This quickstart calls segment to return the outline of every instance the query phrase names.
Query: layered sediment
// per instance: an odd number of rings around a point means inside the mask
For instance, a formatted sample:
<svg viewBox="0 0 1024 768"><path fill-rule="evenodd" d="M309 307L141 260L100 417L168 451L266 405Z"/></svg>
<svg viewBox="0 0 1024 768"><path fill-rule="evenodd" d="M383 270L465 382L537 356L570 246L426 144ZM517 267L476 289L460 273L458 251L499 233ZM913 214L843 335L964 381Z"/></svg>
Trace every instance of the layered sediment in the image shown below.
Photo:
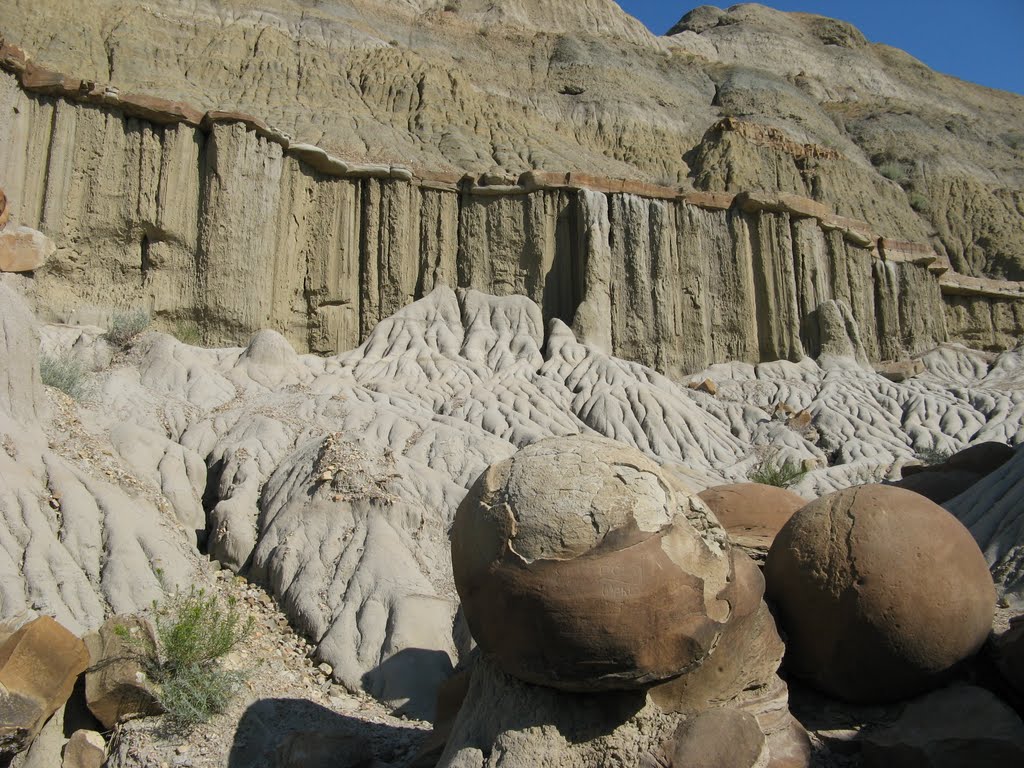
<svg viewBox="0 0 1024 768"><path fill-rule="evenodd" d="M278 329L300 350L330 353L355 347L379 321L441 285L528 296L541 307L546 321L556 317L575 329L581 339L613 354L680 376L726 360L752 362L819 354L817 307L830 299L849 305L871 360L899 359L952 339L987 348L1008 348L1024 330L1021 284L959 275L927 244L880 236L867 222L836 214L828 203L776 192L712 193L570 172L529 172L516 177L414 171L400 166L346 162L313 145L296 143L258 118L121 93L39 68L9 44L0 58L8 73L0 74L0 124L10 139L0 151L0 165L13 222L41 229L55 239L59 250L35 276L35 290L54 320L90 320L116 306L145 305L169 328L182 321L199 322L209 343L239 343L261 327ZM772 131L730 118L713 131L759 149L782 140ZM795 144L779 150L828 160L829 149Z"/></svg>

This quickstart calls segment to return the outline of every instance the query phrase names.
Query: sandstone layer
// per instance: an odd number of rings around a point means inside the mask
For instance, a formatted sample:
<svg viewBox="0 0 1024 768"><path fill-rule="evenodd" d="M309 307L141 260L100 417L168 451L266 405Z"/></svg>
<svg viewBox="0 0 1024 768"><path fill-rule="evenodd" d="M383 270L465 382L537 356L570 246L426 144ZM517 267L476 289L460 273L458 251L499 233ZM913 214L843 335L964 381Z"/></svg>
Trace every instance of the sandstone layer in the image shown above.
<svg viewBox="0 0 1024 768"><path fill-rule="evenodd" d="M849 304L871 360L897 359L948 340L1005 350L1024 332L1018 126L1021 99L937 76L899 52L871 44L842 22L748 6L697 9L665 38L652 37L611 3L522 2L501 10L466 3L387 5L358 1L302 11L270 0L264 11L211 4L185 8L171 2L123 14L101 2L75 44L55 48L47 31L69 11L61 0L51 0L24 11L16 1L0 11L0 32L8 37L1 57L0 124L11 136L0 156L13 222L42 229L59 248L38 279L38 292L56 319L98 320L112 303L152 308L167 328L200 321L211 343L242 343L259 328L274 327L301 350L335 353L361 342L377 322L440 284L527 295L594 345L674 375L732 359L754 362L820 353L816 309L832 298ZM210 61L200 42L215 39L224 65Z"/></svg>

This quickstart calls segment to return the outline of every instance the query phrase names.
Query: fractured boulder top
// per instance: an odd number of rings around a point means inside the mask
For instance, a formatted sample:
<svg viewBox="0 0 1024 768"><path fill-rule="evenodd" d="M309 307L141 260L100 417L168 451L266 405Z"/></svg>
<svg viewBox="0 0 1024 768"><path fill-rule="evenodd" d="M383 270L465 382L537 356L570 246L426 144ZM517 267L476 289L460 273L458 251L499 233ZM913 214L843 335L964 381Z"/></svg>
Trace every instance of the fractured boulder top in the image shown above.
<svg viewBox="0 0 1024 768"><path fill-rule="evenodd" d="M631 689L696 668L704 661L733 617L738 588L732 581L733 565L725 534L696 496L638 451L604 438L578 436L541 440L487 469L459 507L452 531L452 567L468 625L481 648L495 656L502 668L526 681L572 691Z"/></svg>

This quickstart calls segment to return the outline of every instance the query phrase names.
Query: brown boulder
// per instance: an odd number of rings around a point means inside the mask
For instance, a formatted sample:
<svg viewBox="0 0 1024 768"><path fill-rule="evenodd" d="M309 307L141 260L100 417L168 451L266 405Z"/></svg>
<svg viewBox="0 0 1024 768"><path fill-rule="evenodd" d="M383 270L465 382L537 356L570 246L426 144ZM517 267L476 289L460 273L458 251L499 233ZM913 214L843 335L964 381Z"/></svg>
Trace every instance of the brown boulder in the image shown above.
<svg viewBox="0 0 1024 768"><path fill-rule="evenodd" d="M637 450L603 438L576 436L538 441L486 470L459 507L452 530L453 572L470 630L483 651L492 654L504 671L528 682L576 691L634 688L672 677L701 664L717 644L733 615L734 589L727 537L698 497Z"/></svg>
<svg viewBox="0 0 1024 768"><path fill-rule="evenodd" d="M30 228L17 226L5 228L0 232L0 272L24 272L36 270L57 250L52 240L42 233Z"/></svg>
<svg viewBox="0 0 1024 768"><path fill-rule="evenodd" d="M778 605L778 618L787 635L786 667L824 691L847 700L865 702L896 700L924 691L955 664L977 652L989 634L995 606L995 591L985 559L967 529L948 512L916 493L889 486L865 485L826 495L797 512L780 531L768 555L765 570L768 597Z"/></svg>
<svg viewBox="0 0 1024 768"><path fill-rule="evenodd" d="M145 647L151 647L155 642L152 626L144 620L136 617L118 617L107 620L88 640L93 656L93 663L85 677L85 695L89 710L108 729L125 720L159 714L164 711L144 672L142 661Z"/></svg>
<svg viewBox="0 0 1024 768"><path fill-rule="evenodd" d="M751 559L739 551L733 549L734 567L734 595L733 616L717 645L706 661L695 669L651 688L648 695L665 712L692 713L727 704L743 692L765 684L773 678L782 660L784 647L776 629L774 620L762 598L765 584L761 572Z"/></svg>
<svg viewBox="0 0 1024 768"><path fill-rule="evenodd" d="M20 628L0 646L0 757L17 753L26 748L50 716L67 701L78 677L88 666L89 654L83 642L49 616L41 616Z"/></svg>
<svg viewBox="0 0 1024 768"><path fill-rule="evenodd" d="M794 513L808 503L805 499L790 491L778 487L756 483L739 483L708 488L698 495L714 513L729 535L731 541L749 554L755 561L763 563L768 550L778 532Z"/></svg>
<svg viewBox="0 0 1024 768"><path fill-rule="evenodd" d="M864 765L868 768L1004 768L1024 765L1024 723L1011 708L985 689L964 685L937 691L909 704L895 723L883 729L862 735Z"/></svg>
<svg viewBox="0 0 1024 768"><path fill-rule="evenodd" d="M767 765L768 746L755 718L750 713L729 709L711 709L696 715L680 724L671 740L664 748L661 764L669 768L760 768Z"/></svg>
<svg viewBox="0 0 1024 768"><path fill-rule="evenodd" d="M8 221L10 212L5 193L2 188L0 190L0 229L3 229L6 225Z"/></svg>
<svg viewBox="0 0 1024 768"><path fill-rule="evenodd" d="M984 475L968 471L951 469L946 471L924 471L911 474L892 484L897 487L912 491L921 495L937 504L942 504L965 491L981 479Z"/></svg>

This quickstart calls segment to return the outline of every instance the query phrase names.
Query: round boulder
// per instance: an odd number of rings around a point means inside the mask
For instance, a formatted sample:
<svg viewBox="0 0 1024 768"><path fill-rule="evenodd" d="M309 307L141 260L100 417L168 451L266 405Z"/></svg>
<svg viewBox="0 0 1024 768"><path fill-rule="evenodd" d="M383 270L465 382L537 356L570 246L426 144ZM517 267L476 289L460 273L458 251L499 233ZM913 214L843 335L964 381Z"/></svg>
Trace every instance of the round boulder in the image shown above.
<svg viewBox="0 0 1024 768"><path fill-rule="evenodd" d="M628 689L667 679L699 666L714 649L731 618L736 597L728 538L706 506L688 489L637 450L604 438L576 436L545 439L486 469L458 509L452 531L453 572L468 625L476 641L508 673L528 682L573 691Z"/></svg>
<svg viewBox="0 0 1024 768"><path fill-rule="evenodd" d="M808 503L804 498L790 491L774 486L756 483L737 483L712 487L701 492L699 496L712 511L726 530L732 543L740 547L757 562L763 563L768 550L778 532L794 513Z"/></svg>
<svg viewBox="0 0 1024 768"><path fill-rule="evenodd" d="M765 569L767 597L777 603L780 624L787 633L786 667L826 692L854 702L881 702L905 698L927 689L953 665L977 652L989 634L995 606L995 590L985 559L967 529L941 507L913 492L889 486L862 485L825 496L799 510L781 530L769 552Z"/></svg>

